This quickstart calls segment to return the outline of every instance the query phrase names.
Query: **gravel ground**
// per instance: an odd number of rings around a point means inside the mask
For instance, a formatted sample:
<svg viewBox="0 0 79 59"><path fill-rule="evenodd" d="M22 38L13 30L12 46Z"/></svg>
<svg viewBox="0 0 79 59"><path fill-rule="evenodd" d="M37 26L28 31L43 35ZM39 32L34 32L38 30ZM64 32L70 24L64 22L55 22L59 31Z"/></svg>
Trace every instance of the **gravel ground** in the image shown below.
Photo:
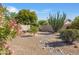
<svg viewBox="0 0 79 59"><path fill-rule="evenodd" d="M79 48L74 48L74 45L65 45L62 41L61 43L61 39L58 38L59 33L58 35L58 33L54 34L46 32L45 33L43 32L39 32L38 35L37 35L34 37L32 37L29 33L23 34L22 35L17 37L10 42L9 44L11 45L11 49L14 50L13 56L14 55L78 55L79 53Z"/></svg>

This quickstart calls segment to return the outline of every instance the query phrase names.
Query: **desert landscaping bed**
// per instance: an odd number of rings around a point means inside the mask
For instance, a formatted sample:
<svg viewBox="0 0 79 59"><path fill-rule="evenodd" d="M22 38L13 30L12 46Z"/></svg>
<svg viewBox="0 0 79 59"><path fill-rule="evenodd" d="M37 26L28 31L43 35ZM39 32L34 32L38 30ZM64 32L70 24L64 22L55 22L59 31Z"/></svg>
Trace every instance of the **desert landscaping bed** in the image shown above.
<svg viewBox="0 0 79 59"><path fill-rule="evenodd" d="M45 33L40 34L39 32L38 35L36 37L32 37L27 34L29 33L25 34L25 36L24 37L20 36L16 37L13 41L12 39L12 42L8 43L12 46L11 47L14 51L14 53L12 54L17 55L72 55L77 54L75 55L79 54L79 48L74 48L74 45L62 45L65 43L60 42L62 41L57 38L57 33L55 34L49 34L48 32L48 34L44 32ZM57 44L58 45L55 44L57 43L53 43L55 42L59 42L59 46L58 43ZM47 44L45 43L49 43L51 44L49 45L45 45ZM53 46L54 45L55 45L57 46ZM49 46L51 45L52 45L52 46Z"/></svg>

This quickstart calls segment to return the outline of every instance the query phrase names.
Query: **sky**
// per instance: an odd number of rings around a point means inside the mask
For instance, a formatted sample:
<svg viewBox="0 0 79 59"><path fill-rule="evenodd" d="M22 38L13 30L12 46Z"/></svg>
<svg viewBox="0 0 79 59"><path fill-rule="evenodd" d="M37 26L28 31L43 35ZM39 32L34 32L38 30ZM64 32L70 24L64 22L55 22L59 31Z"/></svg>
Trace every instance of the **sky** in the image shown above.
<svg viewBox="0 0 79 59"><path fill-rule="evenodd" d="M4 3L3 6L7 7L7 9L11 12L17 12L22 9L30 9L31 11L35 11L38 17L38 19L42 20L43 19L44 20L48 18L49 14L49 13L56 14L59 10L61 14L62 13L64 12L67 16L67 19L71 19L72 20L77 16L79 16L79 3Z"/></svg>

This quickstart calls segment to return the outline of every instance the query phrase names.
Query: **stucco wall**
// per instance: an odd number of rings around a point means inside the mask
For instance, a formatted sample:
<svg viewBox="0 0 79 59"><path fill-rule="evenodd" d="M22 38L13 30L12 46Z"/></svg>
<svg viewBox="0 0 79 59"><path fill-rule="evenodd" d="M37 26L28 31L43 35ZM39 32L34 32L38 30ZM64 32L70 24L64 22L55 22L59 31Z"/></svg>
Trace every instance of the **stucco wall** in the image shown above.
<svg viewBox="0 0 79 59"><path fill-rule="evenodd" d="M24 31L28 31L30 29L30 25L21 25L21 30Z"/></svg>

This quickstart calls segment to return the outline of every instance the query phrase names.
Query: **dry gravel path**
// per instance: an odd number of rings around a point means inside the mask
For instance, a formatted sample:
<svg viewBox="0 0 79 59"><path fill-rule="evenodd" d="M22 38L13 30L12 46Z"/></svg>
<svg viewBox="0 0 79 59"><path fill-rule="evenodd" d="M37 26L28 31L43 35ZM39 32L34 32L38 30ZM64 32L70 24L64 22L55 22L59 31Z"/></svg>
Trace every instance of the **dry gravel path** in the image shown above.
<svg viewBox="0 0 79 59"><path fill-rule="evenodd" d="M14 50L14 53L15 55L50 55L50 54L61 54L61 52L57 52L54 48L52 48L53 50L51 50L51 48L48 47L45 47L45 43L47 43L48 41L51 41L49 39L53 38L53 35L51 33L38 33L38 35L36 37L30 37L28 34L22 34L22 36L21 37L18 37L11 41L10 44L12 49ZM24 36L22 37L22 36ZM54 40L54 39L53 40Z"/></svg>
<svg viewBox="0 0 79 59"><path fill-rule="evenodd" d="M45 55L49 54L48 49L44 48L44 46L43 41L44 41L50 38L51 37L53 36L51 35L40 35L35 37L31 37L26 34L21 35L25 37L18 37L13 40L10 42L11 48L15 51L14 54L19 55Z"/></svg>

